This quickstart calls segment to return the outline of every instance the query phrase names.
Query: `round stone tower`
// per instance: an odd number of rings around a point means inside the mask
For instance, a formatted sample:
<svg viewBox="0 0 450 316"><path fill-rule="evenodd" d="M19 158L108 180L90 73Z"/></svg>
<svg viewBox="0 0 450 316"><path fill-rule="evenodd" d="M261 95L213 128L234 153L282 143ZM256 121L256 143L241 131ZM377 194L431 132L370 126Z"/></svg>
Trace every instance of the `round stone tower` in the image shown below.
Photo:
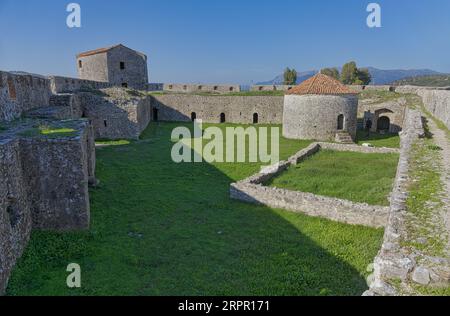
<svg viewBox="0 0 450 316"><path fill-rule="evenodd" d="M283 128L283 136L290 139L309 139L321 141L330 141L351 142L355 140L357 128L357 117L358 103L357 92L353 91L335 79L322 74L318 74L288 91L285 96L284 101Z"/></svg>

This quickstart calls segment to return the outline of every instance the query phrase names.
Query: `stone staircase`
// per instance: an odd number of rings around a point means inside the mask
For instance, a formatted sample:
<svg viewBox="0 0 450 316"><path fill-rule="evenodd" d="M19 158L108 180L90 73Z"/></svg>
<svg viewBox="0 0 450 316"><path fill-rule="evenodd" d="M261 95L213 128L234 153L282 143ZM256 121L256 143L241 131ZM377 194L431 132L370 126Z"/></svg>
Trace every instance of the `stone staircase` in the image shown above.
<svg viewBox="0 0 450 316"><path fill-rule="evenodd" d="M352 138L348 132L344 131L338 131L336 135L335 141L338 143L345 144L354 144L354 142Z"/></svg>

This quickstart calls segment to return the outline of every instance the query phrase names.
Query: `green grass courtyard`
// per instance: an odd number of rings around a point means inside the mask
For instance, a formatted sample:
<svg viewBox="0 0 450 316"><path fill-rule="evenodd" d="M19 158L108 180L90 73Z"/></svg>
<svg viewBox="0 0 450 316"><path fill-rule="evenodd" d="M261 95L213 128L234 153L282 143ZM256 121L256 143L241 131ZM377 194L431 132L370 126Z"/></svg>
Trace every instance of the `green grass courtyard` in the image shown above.
<svg viewBox="0 0 450 316"><path fill-rule="evenodd" d="M270 181L268 185L275 187L317 194L318 195L327 196L350 200L355 202L366 203L373 205L389 205L388 198L392 188L397 169L399 154L369 154L349 152L340 152L328 150L322 150L316 154L299 164L291 167L285 172Z"/></svg>
<svg viewBox="0 0 450 316"><path fill-rule="evenodd" d="M99 186L90 190L91 200L91 227L89 231L72 233L34 232L24 255L13 272L7 291L7 295L361 295L366 289L367 266L372 262L381 246L383 231L359 226L352 226L275 209L232 201L229 197L229 184L258 172L261 165L254 163L173 163L170 155L173 144L170 133L181 123L155 123L144 132L141 141L115 142L110 146L97 148L97 178L101 181ZM82 270L82 288L69 290L66 285L66 266L71 263L78 263ZM280 144L281 158L285 159L311 143L281 139Z"/></svg>

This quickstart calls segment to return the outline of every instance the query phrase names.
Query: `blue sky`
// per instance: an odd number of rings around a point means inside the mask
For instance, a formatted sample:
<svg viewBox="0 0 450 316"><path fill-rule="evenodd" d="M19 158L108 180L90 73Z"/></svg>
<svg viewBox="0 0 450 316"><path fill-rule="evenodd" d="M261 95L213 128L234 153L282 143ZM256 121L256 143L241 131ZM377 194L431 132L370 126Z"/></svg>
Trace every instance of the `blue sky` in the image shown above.
<svg viewBox="0 0 450 316"><path fill-rule="evenodd" d="M300 71L340 65L354 59L360 66L372 66L384 69L411 68L427 68L450 73L450 1L446 0L202 0L80 0L76 1L54 0L0 0L0 70L20 70L37 73L76 76L75 54L83 51L120 43L146 53L149 58L150 82L248 83L272 79L287 66L294 67ZM65 23L68 12L64 11L69 2L78 2L82 9L82 29L69 29ZM369 29L366 24L367 13L366 8L370 2L378 2L382 8L382 28Z"/></svg>

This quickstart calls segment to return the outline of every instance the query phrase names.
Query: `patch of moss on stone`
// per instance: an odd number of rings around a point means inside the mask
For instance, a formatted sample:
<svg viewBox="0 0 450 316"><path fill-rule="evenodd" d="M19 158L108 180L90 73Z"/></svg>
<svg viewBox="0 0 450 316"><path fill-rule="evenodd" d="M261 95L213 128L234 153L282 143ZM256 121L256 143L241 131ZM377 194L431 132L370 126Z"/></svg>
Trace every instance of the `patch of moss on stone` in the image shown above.
<svg viewBox="0 0 450 316"><path fill-rule="evenodd" d="M42 125L37 127L30 128L19 133L20 136L27 137L38 137L43 136L47 138L70 137L75 136L76 134L76 130L71 128L65 127L55 127Z"/></svg>

